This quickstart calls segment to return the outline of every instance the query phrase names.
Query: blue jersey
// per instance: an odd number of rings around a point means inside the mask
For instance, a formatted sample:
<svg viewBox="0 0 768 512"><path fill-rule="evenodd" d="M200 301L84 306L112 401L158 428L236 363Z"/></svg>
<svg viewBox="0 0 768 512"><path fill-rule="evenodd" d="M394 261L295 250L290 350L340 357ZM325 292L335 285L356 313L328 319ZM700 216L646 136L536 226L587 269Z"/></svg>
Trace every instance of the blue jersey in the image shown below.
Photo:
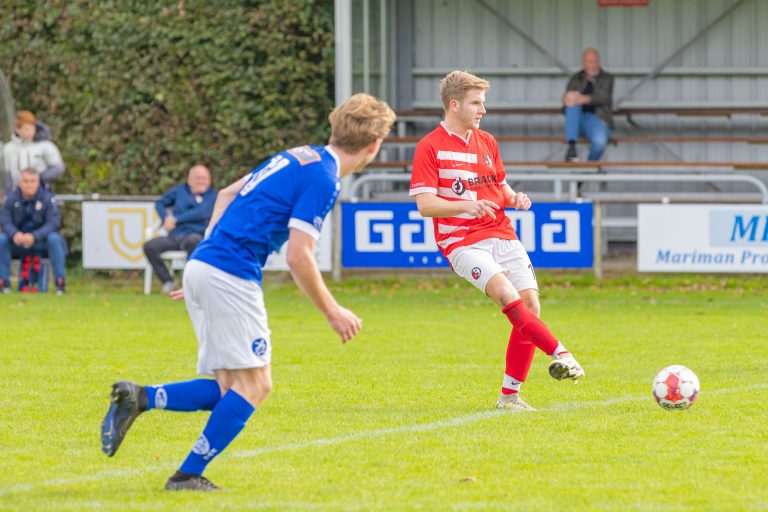
<svg viewBox="0 0 768 512"><path fill-rule="evenodd" d="M338 157L330 147L301 146L279 153L251 172L245 184L216 224L209 237L198 245L190 258L200 260L226 272L245 279L261 282L262 268L269 254L274 251L279 251L288 238L290 228L301 230L316 239L320 236L323 220L335 203L340 189Z"/></svg>

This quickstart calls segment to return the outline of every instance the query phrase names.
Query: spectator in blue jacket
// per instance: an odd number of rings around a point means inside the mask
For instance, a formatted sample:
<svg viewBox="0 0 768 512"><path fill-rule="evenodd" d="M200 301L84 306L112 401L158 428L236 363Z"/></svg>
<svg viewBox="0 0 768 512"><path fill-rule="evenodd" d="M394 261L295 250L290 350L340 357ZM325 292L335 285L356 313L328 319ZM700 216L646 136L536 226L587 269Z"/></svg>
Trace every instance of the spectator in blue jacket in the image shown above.
<svg viewBox="0 0 768 512"><path fill-rule="evenodd" d="M156 202L155 206L164 228L168 235L155 238L144 243L144 252L154 271L162 283L162 292L168 294L177 287L170 273L160 257L161 253L172 250L182 250L190 254L203 238L205 230L210 220L217 193L211 186L211 176L209 171L204 165L195 165L190 169L186 182L171 189Z"/></svg>
<svg viewBox="0 0 768 512"><path fill-rule="evenodd" d="M9 195L4 203L0 219L3 231L0 235L0 293L10 293L10 265L12 256L22 258L26 256L43 256L46 251L52 264L57 294L63 294L65 290L65 245L59 232L61 220L55 197L41 185L40 176L34 168L26 168L20 172L18 185Z"/></svg>

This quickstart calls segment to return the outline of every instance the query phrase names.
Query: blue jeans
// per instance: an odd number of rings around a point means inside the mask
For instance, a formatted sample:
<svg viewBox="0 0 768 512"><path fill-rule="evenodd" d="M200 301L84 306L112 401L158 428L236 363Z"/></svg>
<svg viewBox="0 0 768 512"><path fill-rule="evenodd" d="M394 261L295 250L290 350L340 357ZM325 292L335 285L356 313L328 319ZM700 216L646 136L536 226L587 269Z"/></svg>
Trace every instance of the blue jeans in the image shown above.
<svg viewBox="0 0 768 512"><path fill-rule="evenodd" d="M22 258L28 255L44 256L46 252L52 265L55 278L65 278L65 247L64 242L60 234L56 232L52 232L43 240L36 240L32 247L28 248L15 244L6 234L0 232L0 279L3 279L7 286L10 282L10 266L12 257Z"/></svg>
<svg viewBox="0 0 768 512"><path fill-rule="evenodd" d="M590 141L590 151L588 157L588 161L596 161L600 159L610 139L611 131L604 121L595 114L582 112L582 106L577 105L572 107L565 107L565 123L566 139L569 141L578 141L580 136L584 136Z"/></svg>

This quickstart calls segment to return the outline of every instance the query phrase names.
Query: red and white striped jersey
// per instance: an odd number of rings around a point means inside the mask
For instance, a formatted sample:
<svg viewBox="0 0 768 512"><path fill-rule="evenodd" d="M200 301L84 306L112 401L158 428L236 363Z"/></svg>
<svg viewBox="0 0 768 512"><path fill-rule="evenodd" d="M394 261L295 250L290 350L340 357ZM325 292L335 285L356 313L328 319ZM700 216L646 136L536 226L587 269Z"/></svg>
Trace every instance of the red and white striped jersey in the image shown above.
<svg viewBox="0 0 768 512"><path fill-rule="evenodd" d="M508 217L504 213L505 200L502 189L506 182L505 172L496 141L493 136L483 130L472 130L467 139L449 131L443 123L423 138L416 146L409 195L413 196L423 193L431 193L448 201L489 200L502 207L495 220L488 215L478 218L465 214L449 217L433 219L436 243L446 257L456 248L469 245L481 240L492 238L516 240L517 236Z"/></svg>

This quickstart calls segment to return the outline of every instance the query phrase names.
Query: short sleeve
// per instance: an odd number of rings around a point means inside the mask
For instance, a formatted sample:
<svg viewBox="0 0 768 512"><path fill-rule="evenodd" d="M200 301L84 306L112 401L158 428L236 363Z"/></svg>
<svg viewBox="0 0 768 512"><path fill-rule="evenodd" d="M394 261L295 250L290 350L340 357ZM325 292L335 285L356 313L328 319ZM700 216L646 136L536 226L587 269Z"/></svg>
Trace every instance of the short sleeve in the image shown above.
<svg viewBox="0 0 768 512"><path fill-rule="evenodd" d="M335 204L340 190L340 182L329 175L306 181L294 204L288 224L289 228L297 229L318 240L325 217Z"/></svg>
<svg viewBox="0 0 768 512"><path fill-rule="evenodd" d="M438 186L438 170L436 157L433 146L422 141L417 145L414 156L409 195L414 196L423 193L430 193L437 194Z"/></svg>
<svg viewBox="0 0 768 512"><path fill-rule="evenodd" d="M503 161L501 157L498 145L495 140L493 140L494 150L494 163L495 161L497 180L498 184L502 185L506 183L506 173Z"/></svg>

